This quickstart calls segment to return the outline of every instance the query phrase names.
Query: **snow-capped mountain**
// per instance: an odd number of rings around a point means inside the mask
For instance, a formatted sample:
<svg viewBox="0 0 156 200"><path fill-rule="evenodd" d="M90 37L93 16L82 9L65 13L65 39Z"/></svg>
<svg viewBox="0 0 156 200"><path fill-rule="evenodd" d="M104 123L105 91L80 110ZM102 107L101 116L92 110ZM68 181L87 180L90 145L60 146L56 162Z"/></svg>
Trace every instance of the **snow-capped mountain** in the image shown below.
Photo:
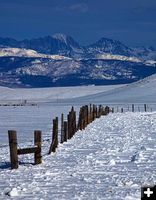
<svg viewBox="0 0 156 200"><path fill-rule="evenodd" d="M91 45L84 47L78 44L72 37L61 34L57 34L35 39L19 41L8 38L0 38L0 85L7 86L30 87L55 86L82 85L95 84L99 85L104 84L112 84L127 83L136 81L153 74L156 73L156 51L151 48L136 48L128 47L120 42L119 41L103 38Z"/></svg>
<svg viewBox="0 0 156 200"><path fill-rule="evenodd" d="M154 48L136 47L129 47L125 45L119 41L105 38L101 38L101 39L97 41L97 42L86 47L85 48L85 52L88 57L92 57L96 55L106 55L124 56L123 58L125 61L125 55L128 59L129 57L133 58L138 59L142 61L151 60L156 60L156 51ZM107 56L106 60L108 58ZM121 60L121 57L120 58Z"/></svg>
<svg viewBox="0 0 156 200"><path fill-rule="evenodd" d="M8 57L6 56L11 57L11 56L14 57L32 57L49 58L59 60L67 59L71 59L71 58L59 55L51 55L38 53L37 51L29 49L17 48L4 48L0 47L0 57Z"/></svg>
<svg viewBox="0 0 156 200"><path fill-rule="evenodd" d="M3 47L23 48L27 49L31 49L43 54L58 54L63 56L76 57L82 54L83 53L83 49L79 45L72 37L62 34L56 34L52 36L41 37L43 38L29 39L31 40L26 39L21 41L13 40L15 39L5 38L0 38L0 46Z"/></svg>
<svg viewBox="0 0 156 200"><path fill-rule="evenodd" d="M55 34L55 35L38 38L29 40L27 39L20 41L10 38L0 38L0 47L4 47L21 48L29 49L37 51L38 53L47 54L52 54L65 56L70 57L75 59L80 58L97 58L97 55L108 53L106 54L120 55L130 57L135 57L144 60L156 60L156 50L153 48L137 47L139 48L129 47L125 45L119 41L105 38L102 38L93 44L86 46L82 46L71 37L63 34Z"/></svg>
<svg viewBox="0 0 156 200"><path fill-rule="evenodd" d="M128 47L120 42L115 40L105 38L101 38L101 39L97 41L97 42L86 47L87 52L90 54L96 55L97 54L106 53L118 55L131 56L132 56L133 52L132 54L132 49Z"/></svg>

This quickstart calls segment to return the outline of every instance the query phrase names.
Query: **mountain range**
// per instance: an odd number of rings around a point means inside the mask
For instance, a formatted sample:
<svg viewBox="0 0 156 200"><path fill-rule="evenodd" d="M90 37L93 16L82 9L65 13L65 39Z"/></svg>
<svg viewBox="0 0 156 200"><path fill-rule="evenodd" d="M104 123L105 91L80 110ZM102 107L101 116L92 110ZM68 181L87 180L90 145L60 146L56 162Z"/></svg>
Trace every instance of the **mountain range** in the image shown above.
<svg viewBox="0 0 156 200"><path fill-rule="evenodd" d="M60 86L83 85L96 84L94 85L128 83L136 81L156 73L156 50L151 47L147 48L143 47L130 47L125 45L119 41L106 38L102 38L93 44L85 46L81 45L70 36L59 34L54 34L56 35L27 40L29 39L18 41L11 38L0 38L0 85L12 87L39 87Z"/></svg>

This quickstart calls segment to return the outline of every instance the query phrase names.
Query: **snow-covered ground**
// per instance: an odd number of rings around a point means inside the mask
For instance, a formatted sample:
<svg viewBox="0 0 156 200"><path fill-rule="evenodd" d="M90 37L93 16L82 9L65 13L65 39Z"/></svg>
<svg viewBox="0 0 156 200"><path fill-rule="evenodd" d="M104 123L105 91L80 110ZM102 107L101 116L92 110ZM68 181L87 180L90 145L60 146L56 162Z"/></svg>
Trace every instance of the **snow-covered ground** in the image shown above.
<svg viewBox="0 0 156 200"><path fill-rule="evenodd" d="M102 117L91 124L83 131L78 131L74 137L69 141L59 146L55 154L47 155L50 142L45 139L50 139L50 133L47 133L43 143L43 164L34 166L30 163L33 162L33 156L21 156L20 161L24 163L20 165L19 169L10 171L8 146L1 148L0 161L1 159L0 170L0 199L10 199L10 195L14 199L68 199L76 200L80 199L91 200L99 199L116 200L140 200L140 187L147 184L150 185L156 184L156 176L155 172L156 168L155 162L156 158L156 137L155 133L156 129L156 112L150 113L130 113L117 113Z"/></svg>
<svg viewBox="0 0 156 200"><path fill-rule="evenodd" d="M84 86L68 87L61 87L41 88L24 89L20 88L12 88L0 87L0 102L6 102L6 100L10 100L8 101L15 100L26 100L43 101L47 101L54 100L56 101L60 99L73 98L94 94L111 90L115 88L121 87L123 85L115 85L101 86L97 86L92 85L88 86Z"/></svg>
<svg viewBox="0 0 156 200"><path fill-rule="evenodd" d="M25 106L0 106L0 199L40 199L48 200L52 199L71 200L105 199L110 200L140 200L140 187L143 185L151 185L156 184L156 166L155 162L156 158L156 101L156 90L154 86L156 81L156 77L152 76L142 81L126 86L103 86L98 87L94 86L61 88L29 89L20 89L0 88L0 103L12 103L24 100L31 102L36 102L37 106L31 106L28 104ZM83 131L78 131L74 137L69 141L59 146L56 153L51 155L47 155L50 145L52 126L52 119L62 113L66 115L73 104L77 111L81 105L88 104L93 102L105 105L108 103L111 107L115 107L115 112L120 111L120 107L124 107L124 113L114 113L96 120ZM42 130L43 144L43 164L36 166L32 165L33 161L33 155L19 156L20 165L18 170L10 170L8 139L7 130L12 129L17 130L18 138L18 148L32 146L33 142L33 131L38 129ZM138 112L144 109L143 104L148 103L147 109L148 113ZM131 103L135 103L135 113L128 112L131 108Z"/></svg>
<svg viewBox="0 0 156 200"><path fill-rule="evenodd" d="M100 103L156 103L156 86L155 88L156 82L156 76L155 74L153 75L148 77L140 81L131 84L120 86L122 87L117 88L107 91L102 92L97 94L89 95L83 96L85 97L76 98L71 101L75 102L73 101L77 102L77 101L85 103L87 102Z"/></svg>

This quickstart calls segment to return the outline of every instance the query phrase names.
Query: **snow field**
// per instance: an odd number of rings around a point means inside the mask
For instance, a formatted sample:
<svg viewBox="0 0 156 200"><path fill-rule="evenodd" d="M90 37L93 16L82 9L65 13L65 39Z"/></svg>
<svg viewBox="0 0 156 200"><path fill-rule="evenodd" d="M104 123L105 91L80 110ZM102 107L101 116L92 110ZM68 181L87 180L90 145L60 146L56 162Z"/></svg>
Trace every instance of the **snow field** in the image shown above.
<svg viewBox="0 0 156 200"><path fill-rule="evenodd" d="M1 96L0 97L0 103L13 102L13 103L16 102L21 103L23 99L24 100L37 101L37 102L42 101L53 101L57 102L61 99L72 98L94 94L111 90L115 88L118 88L122 86L123 85L116 85L98 86L91 85L89 86L85 86L65 87L60 87L40 88L33 88L29 89L19 88L14 88L0 87Z"/></svg>
<svg viewBox="0 0 156 200"><path fill-rule="evenodd" d="M44 139L43 146L43 164L34 166L31 163L33 160L32 156L26 154L25 158L21 157L19 161L24 162L19 168L20 169L10 171L8 161L9 163L9 157L8 146L1 148L0 160L4 163L0 167L0 199L11 199L25 199L71 199L76 200L80 199L91 200L99 199L116 200L140 200L140 189L142 185L151 185L156 184L156 176L155 172L156 168L155 162L156 156L156 134L156 112L150 113L128 113L118 113L110 114L97 119L92 123L83 131L78 131L74 137L66 143L62 144L60 143L56 153L47 156L47 149L50 145L50 141Z"/></svg>

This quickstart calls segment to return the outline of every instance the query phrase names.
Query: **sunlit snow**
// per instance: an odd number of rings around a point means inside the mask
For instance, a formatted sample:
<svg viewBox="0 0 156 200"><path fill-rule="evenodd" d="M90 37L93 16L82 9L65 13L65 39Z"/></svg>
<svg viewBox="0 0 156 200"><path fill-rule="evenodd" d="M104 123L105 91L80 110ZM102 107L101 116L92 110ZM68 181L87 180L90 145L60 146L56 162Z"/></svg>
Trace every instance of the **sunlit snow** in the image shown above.
<svg viewBox="0 0 156 200"><path fill-rule="evenodd" d="M155 103L156 95L155 86L156 79L154 75L149 78L134 84L118 86L118 88L111 86L102 86L98 87L94 86L57 88L33 89L13 89L2 87L0 89L1 94L0 99L0 134L0 199L42 199L49 200L53 199L76 200L89 200L140 200L141 193L140 188L144 185L152 185L156 184L156 176L155 172L156 168L155 162L156 158L156 107ZM104 105L108 104L115 108L115 112L97 119L92 123L83 131L78 131L74 137L66 143L60 144L55 154L47 155L50 146L52 130L52 119L57 116L60 118L61 113L67 114L73 105L78 112L80 105L88 104L94 102L99 103ZM43 142L42 146L43 164L33 166L33 155L29 155L19 156L20 165L18 170L10 170L10 162L7 130L12 129L17 130L18 138L18 148L32 146L33 142L33 131L37 129L42 130L42 136ZM25 106L13 106L13 103L21 102L27 100ZM135 113L130 112L133 102L135 106ZM147 103L147 112L144 112L144 103ZM121 107L124 107L124 113L120 113ZM35 106L30 105L35 102ZM4 106L5 102L8 106Z"/></svg>

